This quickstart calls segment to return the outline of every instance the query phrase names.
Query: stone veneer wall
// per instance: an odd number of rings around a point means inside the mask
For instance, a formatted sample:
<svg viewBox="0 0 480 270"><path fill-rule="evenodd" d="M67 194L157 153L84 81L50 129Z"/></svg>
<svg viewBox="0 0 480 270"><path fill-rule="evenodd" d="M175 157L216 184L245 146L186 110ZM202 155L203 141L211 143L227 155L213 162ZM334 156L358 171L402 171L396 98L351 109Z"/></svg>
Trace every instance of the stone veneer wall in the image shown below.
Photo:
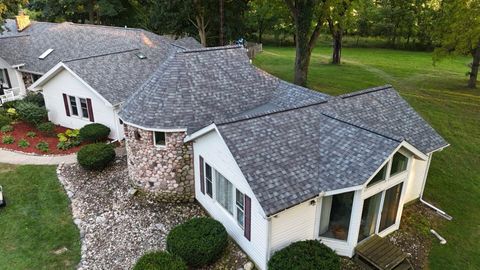
<svg viewBox="0 0 480 270"><path fill-rule="evenodd" d="M194 178L193 155L193 144L183 142L186 135L184 132L166 133L166 147L160 148L154 145L153 138L153 132L136 128L131 126L125 125L125 135L129 176L132 182L142 190L154 193L159 200L169 202L182 202L194 200ZM135 134L136 130L140 136L140 140L136 138Z"/></svg>
<svg viewBox="0 0 480 270"><path fill-rule="evenodd" d="M22 72L22 77L24 84L26 88L30 87L33 83L32 75L29 73Z"/></svg>

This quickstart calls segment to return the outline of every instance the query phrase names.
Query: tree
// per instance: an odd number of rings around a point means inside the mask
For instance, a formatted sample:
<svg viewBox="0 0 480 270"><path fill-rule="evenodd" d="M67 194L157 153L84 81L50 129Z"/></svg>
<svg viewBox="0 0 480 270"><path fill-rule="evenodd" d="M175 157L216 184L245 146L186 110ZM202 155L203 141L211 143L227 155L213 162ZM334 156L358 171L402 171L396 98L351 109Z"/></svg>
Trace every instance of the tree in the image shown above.
<svg viewBox="0 0 480 270"><path fill-rule="evenodd" d="M341 64L341 55L343 34L345 30L345 26L347 19L351 16L352 4L353 0L337 0L328 11L327 20L330 32L332 36L333 41L332 64Z"/></svg>
<svg viewBox="0 0 480 270"><path fill-rule="evenodd" d="M281 22L282 18L290 19L289 14L280 0L255 0L249 2L248 11L246 15L246 19L251 29L251 32L255 32L257 36L257 42L262 44L263 40L263 35L266 30L273 30L277 27L282 24Z"/></svg>
<svg viewBox="0 0 480 270"><path fill-rule="evenodd" d="M476 88L480 59L480 0L467 0L463 1L449 0L444 0L441 5L440 10L440 16L436 30L436 39L438 47L434 51L434 60L438 60L443 57L454 54L466 55L470 55L473 59L470 67L468 88Z"/></svg>
<svg viewBox="0 0 480 270"><path fill-rule="evenodd" d="M311 55L318 39L323 25L324 25L326 13L330 5L328 0L284 0L291 13L295 27L295 41L296 49L295 66L294 83L302 86L306 86L309 66Z"/></svg>
<svg viewBox="0 0 480 270"><path fill-rule="evenodd" d="M2 32L2 28L5 19L12 16L17 15L20 8L22 6L28 3L28 0L4 0L0 1L0 33Z"/></svg>

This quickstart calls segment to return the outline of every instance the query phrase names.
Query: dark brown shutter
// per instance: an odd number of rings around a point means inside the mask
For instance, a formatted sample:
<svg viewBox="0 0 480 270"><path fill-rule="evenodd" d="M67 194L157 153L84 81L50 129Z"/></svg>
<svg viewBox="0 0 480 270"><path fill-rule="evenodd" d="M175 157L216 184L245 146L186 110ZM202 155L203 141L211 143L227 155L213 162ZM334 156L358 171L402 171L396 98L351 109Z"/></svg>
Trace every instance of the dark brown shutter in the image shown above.
<svg viewBox="0 0 480 270"><path fill-rule="evenodd" d="M87 107L89 116L89 120L92 122L94 122L94 116L93 112L92 103L90 98L87 98Z"/></svg>
<svg viewBox="0 0 480 270"><path fill-rule="evenodd" d="M244 211L245 215L244 234L244 235L250 242L251 238L251 198L246 195L244 195L245 197L245 207Z"/></svg>
<svg viewBox="0 0 480 270"><path fill-rule="evenodd" d="M8 86L8 88L12 88L11 82L9 77L8 70L9 69L5 69L6 82Z"/></svg>
<svg viewBox="0 0 480 270"><path fill-rule="evenodd" d="M202 194L205 194L205 185L204 168L204 160L202 156L199 156L200 175L200 186Z"/></svg>
<svg viewBox="0 0 480 270"><path fill-rule="evenodd" d="M68 98L66 94L63 94L63 98L64 102L65 110L67 116L70 116L69 104L68 103Z"/></svg>

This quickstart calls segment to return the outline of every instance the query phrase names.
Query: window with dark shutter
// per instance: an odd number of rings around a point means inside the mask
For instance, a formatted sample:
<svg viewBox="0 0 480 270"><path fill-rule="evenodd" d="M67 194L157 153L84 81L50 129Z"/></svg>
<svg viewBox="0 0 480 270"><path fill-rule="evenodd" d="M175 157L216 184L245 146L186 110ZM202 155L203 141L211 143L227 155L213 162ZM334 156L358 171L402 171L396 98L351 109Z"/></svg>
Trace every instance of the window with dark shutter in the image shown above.
<svg viewBox="0 0 480 270"><path fill-rule="evenodd" d="M90 98L87 98L87 107L88 111L89 119L91 122L94 122L94 115L93 111L92 102Z"/></svg>
<svg viewBox="0 0 480 270"><path fill-rule="evenodd" d="M245 200L244 205L245 222L244 227L244 235L250 242L251 238L251 198L246 195L244 195Z"/></svg>
<svg viewBox="0 0 480 270"><path fill-rule="evenodd" d="M204 167L204 160L202 156L199 156L200 175L200 185L201 191L204 195L205 194L205 190Z"/></svg>
<svg viewBox="0 0 480 270"><path fill-rule="evenodd" d="M68 99L66 94L62 94L63 96L64 105L66 114L68 116L70 116L70 112L69 108Z"/></svg>

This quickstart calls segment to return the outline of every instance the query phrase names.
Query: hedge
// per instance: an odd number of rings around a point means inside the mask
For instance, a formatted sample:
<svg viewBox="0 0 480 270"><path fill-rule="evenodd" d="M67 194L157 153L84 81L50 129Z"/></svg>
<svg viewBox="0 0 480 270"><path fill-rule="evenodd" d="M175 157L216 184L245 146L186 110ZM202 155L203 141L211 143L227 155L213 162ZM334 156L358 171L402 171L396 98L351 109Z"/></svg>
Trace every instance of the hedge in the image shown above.
<svg viewBox="0 0 480 270"><path fill-rule="evenodd" d="M33 103L40 107L44 107L45 105L44 97L42 93L38 92L29 92L23 99L23 101Z"/></svg>
<svg viewBox="0 0 480 270"><path fill-rule="evenodd" d="M228 243L228 235L225 229L221 223L211 218L207 218L194 218L182 224L177 226L171 230L167 237L167 251L180 257L190 266L197 267L205 266L214 262L220 258Z"/></svg>
<svg viewBox="0 0 480 270"><path fill-rule="evenodd" d="M78 162L84 169L91 170L101 170L108 166L115 158L116 154L114 149L112 145L101 143L96 143L94 144L87 145L81 148L77 154L77 158Z"/></svg>
<svg viewBox="0 0 480 270"><path fill-rule="evenodd" d="M164 251L159 252L154 252L148 253L144 255L138 260L133 269L134 270L155 270L159 269L168 270L187 270L188 268L183 260L177 256L171 254Z"/></svg>
<svg viewBox="0 0 480 270"><path fill-rule="evenodd" d="M273 255L268 264L268 270L281 270L285 269L300 270L313 270L317 269L330 270L340 270L341 265L339 256L331 249L318 241L313 240L296 242L277 252Z"/></svg>
<svg viewBox="0 0 480 270"><path fill-rule="evenodd" d="M26 122L37 125L43 122L47 119L47 111L45 107L41 107L34 103L22 101L21 101L16 104L16 110L20 118L21 119Z"/></svg>
<svg viewBox="0 0 480 270"><path fill-rule="evenodd" d="M86 125L80 129L80 137L83 141L92 142L96 142L103 141L107 139L109 134L110 134L110 128L102 124L97 123L94 123Z"/></svg>

